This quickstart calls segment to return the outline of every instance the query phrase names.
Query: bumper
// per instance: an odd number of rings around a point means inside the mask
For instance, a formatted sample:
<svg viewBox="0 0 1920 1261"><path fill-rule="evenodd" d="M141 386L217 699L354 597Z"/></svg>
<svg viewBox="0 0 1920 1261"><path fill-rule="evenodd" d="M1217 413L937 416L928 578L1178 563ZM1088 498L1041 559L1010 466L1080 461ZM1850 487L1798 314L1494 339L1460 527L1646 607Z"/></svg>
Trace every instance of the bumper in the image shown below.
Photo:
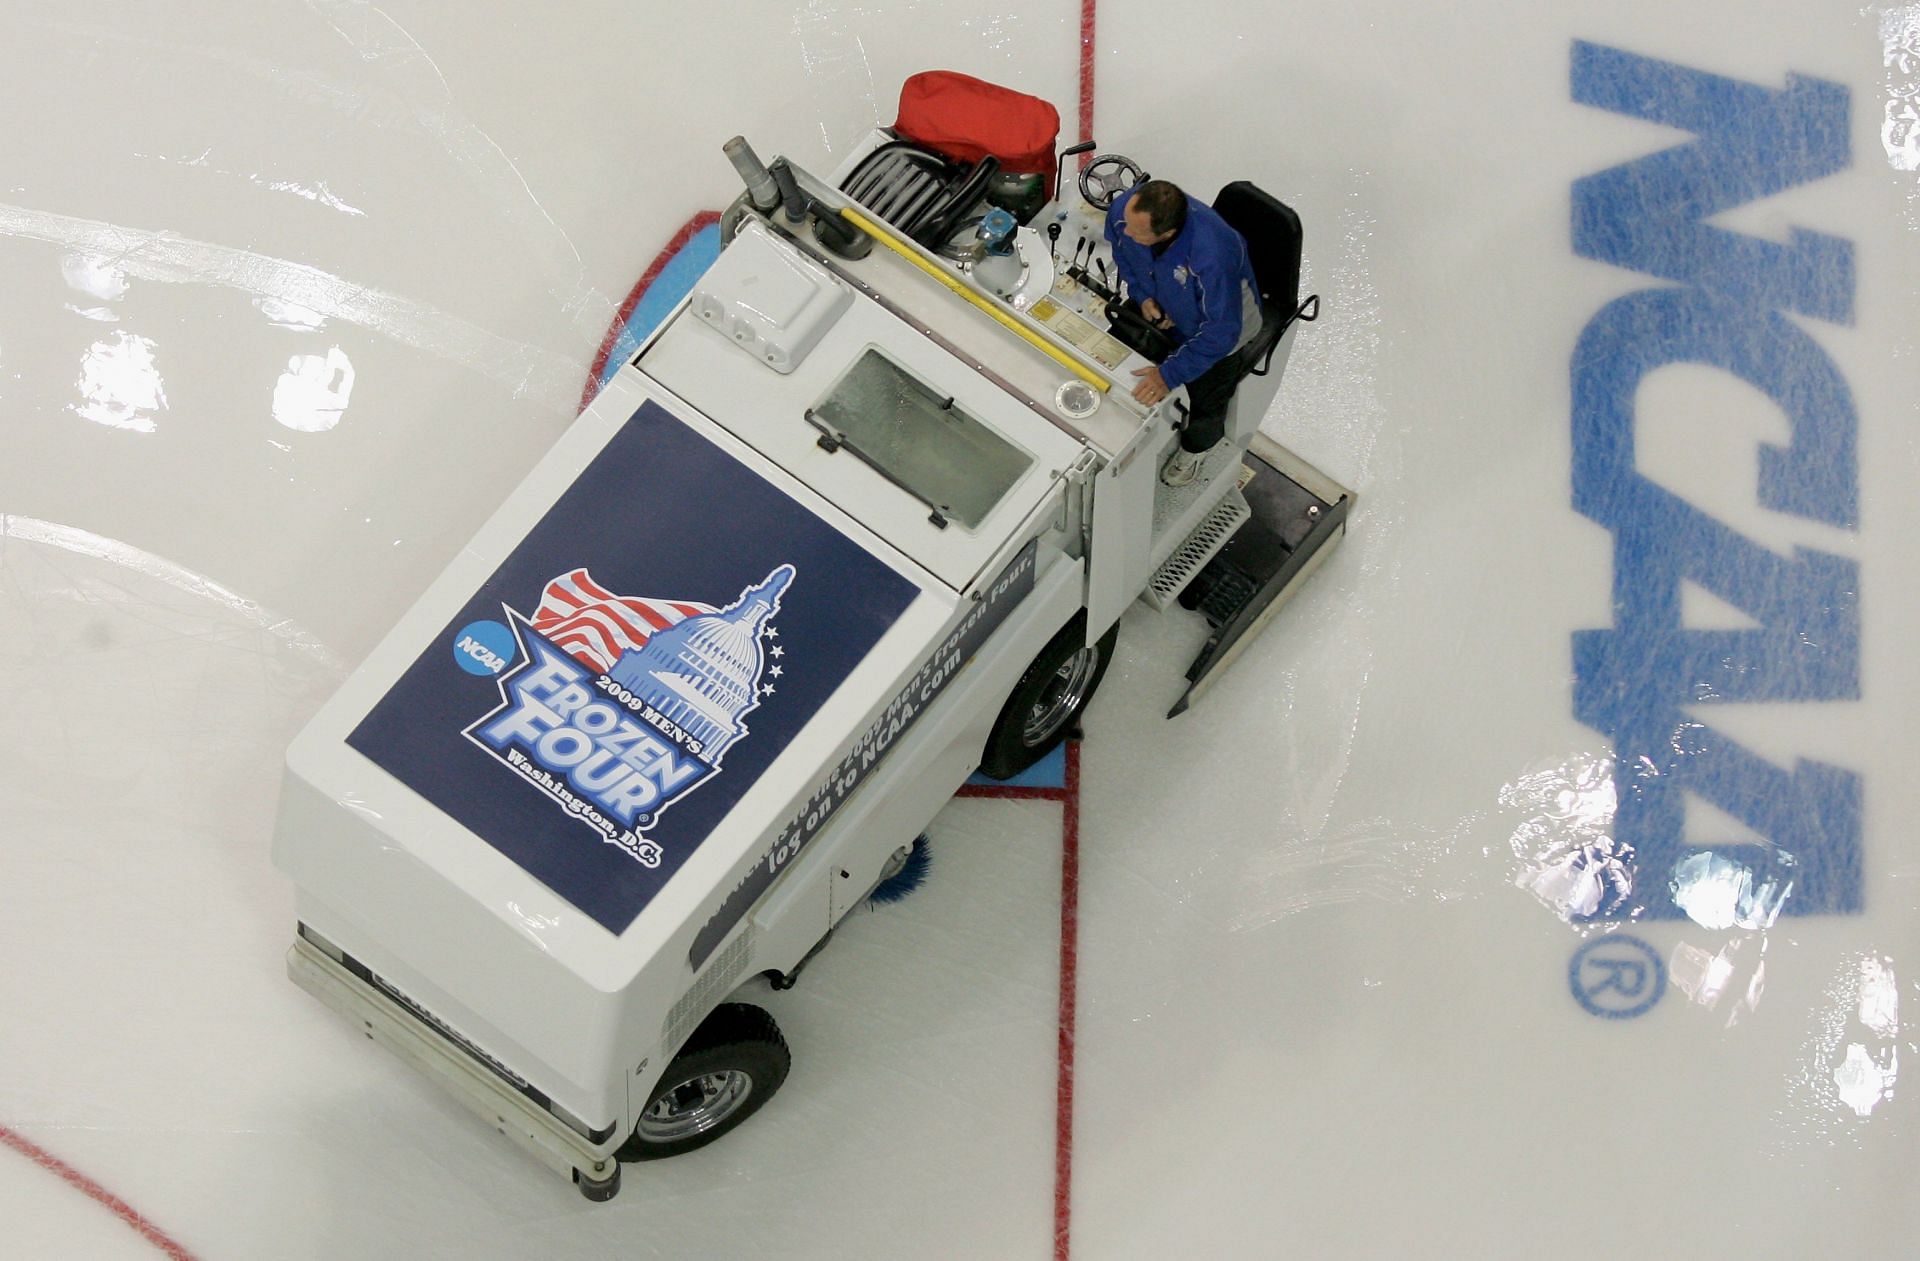
<svg viewBox="0 0 1920 1261"><path fill-rule="evenodd" d="M613 1154L620 1141L618 1124L609 1125L595 1134L584 1134L515 1089L502 1075L427 1022L422 1017L303 935L297 938L287 957L289 978L430 1079L544 1165L583 1184L604 1184L618 1177L618 1167Z"/></svg>

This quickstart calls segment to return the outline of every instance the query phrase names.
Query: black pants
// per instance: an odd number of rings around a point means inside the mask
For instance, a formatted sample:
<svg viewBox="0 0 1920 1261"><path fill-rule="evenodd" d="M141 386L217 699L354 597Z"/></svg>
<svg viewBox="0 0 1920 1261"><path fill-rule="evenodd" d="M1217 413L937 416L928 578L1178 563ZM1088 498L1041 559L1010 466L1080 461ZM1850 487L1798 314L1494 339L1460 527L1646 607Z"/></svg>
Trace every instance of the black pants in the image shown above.
<svg viewBox="0 0 1920 1261"><path fill-rule="evenodd" d="M1181 436L1182 450L1198 453L1209 449L1223 438L1229 403L1242 375L1239 352L1228 355L1186 385L1189 397L1189 417Z"/></svg>

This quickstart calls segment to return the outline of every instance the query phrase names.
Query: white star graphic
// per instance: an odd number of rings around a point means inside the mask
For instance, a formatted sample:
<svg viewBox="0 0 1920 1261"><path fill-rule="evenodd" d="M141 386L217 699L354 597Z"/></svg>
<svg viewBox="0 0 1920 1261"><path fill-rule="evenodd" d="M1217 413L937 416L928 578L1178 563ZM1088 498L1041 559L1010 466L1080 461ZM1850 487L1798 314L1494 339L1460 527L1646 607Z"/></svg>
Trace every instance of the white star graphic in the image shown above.
<svg viewBox="0 0 1920 1261"><path fill-rule="evenodd" d="M777 645L771 649L771 654L776 658L782 657L784 654L784 648Z"/></svg>
<svg viewBox="0 0 1920 1261"><path fill-rule="evenodd" d="M770 685L764 685L760 688L760 692L763 697L772 695L775 691L774 687Z"/></svg>
<svg viewBox="0 0 1920 1261"><path fill-rule="evenodd" d="M777 678L781 676L784 668L776 665L770 668L769 672L771 676Z"/></svg>
<svg viewBox="0 0 1920 1261"><path fill-rule="evenodd" d="M778 637L778 628L773 626L768 626L765 633L770 640Z"/></svg>

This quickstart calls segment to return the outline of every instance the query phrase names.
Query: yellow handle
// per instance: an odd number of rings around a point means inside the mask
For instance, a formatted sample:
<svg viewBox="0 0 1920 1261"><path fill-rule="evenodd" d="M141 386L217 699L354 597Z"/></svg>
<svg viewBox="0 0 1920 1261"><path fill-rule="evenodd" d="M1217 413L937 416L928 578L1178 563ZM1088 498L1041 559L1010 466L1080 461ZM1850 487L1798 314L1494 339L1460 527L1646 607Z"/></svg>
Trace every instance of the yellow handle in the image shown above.
<svg viewBox="0 0 1920 1261"><path fill-rule="evenodd" d="M1025 326L942 268L926 259L896 238L887 228L852 208L843 208L839 213L867 234L937 280L1062 365L1100 392L1108 392L1111 384L1106 378L1086 367Z"/></svg>

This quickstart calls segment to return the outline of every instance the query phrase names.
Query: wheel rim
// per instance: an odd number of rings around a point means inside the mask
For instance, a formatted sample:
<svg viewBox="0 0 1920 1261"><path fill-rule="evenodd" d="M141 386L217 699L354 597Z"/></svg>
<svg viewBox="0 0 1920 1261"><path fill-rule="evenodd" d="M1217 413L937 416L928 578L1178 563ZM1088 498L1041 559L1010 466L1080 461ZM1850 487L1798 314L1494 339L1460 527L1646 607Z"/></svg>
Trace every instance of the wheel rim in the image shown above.
<svg viewBox="0 0 1920 1261"><path fill-rule="evenodd" d="M737 1070L723 1070L690 1078L664 1091L644 1112L637 1125L637 1133L645 1142L669 1143L714 1129L739 1110L752 1092L751 1074Z"/></svg>
<svg viewBox="0 0 1920 1261"><path fill-rule="evenodd" d="M1036 746L1055 736L1085 702L1099 659L1098 647L1088 646L1080 649L1067 659L1050 678L1023 725L1023 740L1028 747Z"/></svg>

